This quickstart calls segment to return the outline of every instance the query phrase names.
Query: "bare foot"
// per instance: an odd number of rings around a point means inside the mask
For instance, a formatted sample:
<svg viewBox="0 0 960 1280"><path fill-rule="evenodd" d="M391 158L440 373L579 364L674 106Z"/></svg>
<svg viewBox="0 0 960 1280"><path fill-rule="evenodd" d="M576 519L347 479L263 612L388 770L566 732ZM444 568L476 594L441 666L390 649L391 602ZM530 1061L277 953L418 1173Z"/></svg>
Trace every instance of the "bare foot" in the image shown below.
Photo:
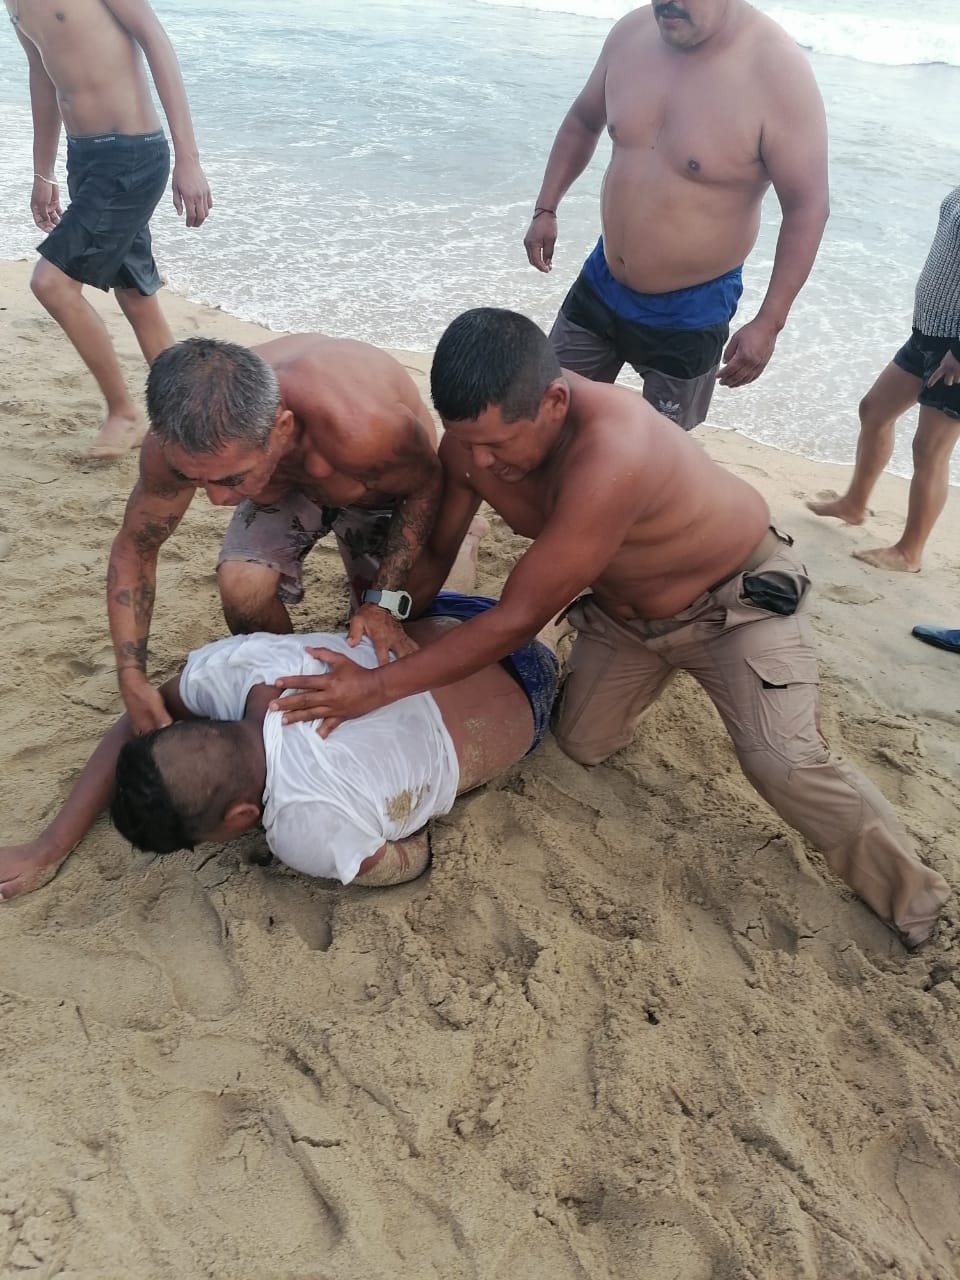
<svg viewBox="0 0 960 1280"><path fill-rule="evenodd" d="M851 552L853 557L871 566L894 571L915 573L920 571L921 565L919 560L915 561L907 558L899 548L895 547L873 548Z"/></svg>
<svg viewBox="0 0 960 1280"><path fill-rule="evenodd" d="M468 594L475 590L476 585L478 549L482 539L489 531L490 525L484 516L475 515L459 549L455 562L444 584L442 589Z"/></svg>
<svg viewBox="0 0 960 1280"><path fill-rule="evenodd" d="M846 495L840 496L831 490L826 490L819 495L817 500L806 501L807 508L819 516L834 517L852 525L858 525L862 523L866 514L865 509L857 508Z"/></svg>
<svg viewBox="0 0 960 1280"><path fill-rule="evenodd" d="M122 457L131 450L139 447L146 433L146 424L139 415L130 416L114 414L108 414L96 440L82 455L88 460L109 460Z"/></svg>

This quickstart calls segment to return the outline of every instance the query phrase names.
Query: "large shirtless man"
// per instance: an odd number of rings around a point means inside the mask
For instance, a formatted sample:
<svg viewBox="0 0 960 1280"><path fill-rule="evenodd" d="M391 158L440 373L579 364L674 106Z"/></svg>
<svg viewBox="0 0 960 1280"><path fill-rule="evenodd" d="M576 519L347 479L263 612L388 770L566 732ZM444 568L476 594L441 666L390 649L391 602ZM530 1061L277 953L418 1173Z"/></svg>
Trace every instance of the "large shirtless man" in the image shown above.
<svg viewBox="0 0 960 1280"><path fill-rule="evenodd" d="M140 472L111 551L108 574L108 612L122 697L137 733L169 723L170 714L146 674L148 641L154 601L159 548L175 529L199 487L214 505L236 507L219 556L218 581L226 622L233 633L292 631L287 605L302 599L302 561L317 541L332 530L336 535L351 587L351 642L368 633L381 660L410 646L398 623L410 613L404 580L432 527L442 486L433 421L411 377L395 359L368 344L308 334L279 338L252 349L211 339L189 339L168 348L153 362L147 382L148 431L141 450Z"/></svg>
<svg viewBox="0 0 960 1280"><path fill-rule="evenodd" d="M602 192L602 236L564 302L550 337L562 366L598 381L613 382L626 361L644 378L644 397L687 430L705 419L722 357L721 384L735 388L756 379L766 366L791 307L814 262L828 214L827 143L823 104L805 56L777 24L741 0L659 0L629 13L610 32L594 70L561 125L552 148L525 243L530 264L547 273L553 264L559 201L588 164L605 125L613 144ZM763 196L772 182L781 206L782 221L771 278L759 312L724 346L742 288L741 267L757 238Z"/></svg>
<svg viewBox="0 0 960 1280"><path fill-rule="evenodd" d="M446 427L440 453L445 472L445 495L428 551L411 580L415 594L428 600L482 500L494 507L515 531L534 540L506 580L499 604L430 648L373 670L363 670L342 654L318 653L332 666L329 675L283 679L285 721L324 716L321 733L336 733L339 721L420 691L462 679L527 640L577 597L568 615L577 632L555 728L559 744L575 761L594 766L630 742L641 717L678 670L689 671L706 690L728 729L745 776L778 813L823 853L829 865L912 947L929 938L949 890L943 878L920 861L906 831L873 783L829 750L818 728L817 669L812 632L802 608L811 582L785 536L772 530L766 501L749 484L729 473L631 391L597 384L560 368L543 332L517 313L480 308L456 319L438 344L431 375L434 404Z"/></svg>
<svg viewBox="0 0 960 1280"><path fill-rule="evenodd" d="M164 30L146 0L4 0L15 31L27 55L34 128L34 171L30 207L37 226L49 234L39 247L41 257L30 280L33 293L63 329L99 385L106 402L106 418L88 457L117 457L140 442L146 428L128 391L103 321L83 296L83 284L113 290L148 363L174 340L156 298L161 282L152 254L149 221L165 189L171 157L152 98L141 52L146 56L174 143L173 203L189 227L202 225L213 203L199 160L188 104L176 57ZM69 206L63 213L55 170L61 124L66 127Z"/></svg>

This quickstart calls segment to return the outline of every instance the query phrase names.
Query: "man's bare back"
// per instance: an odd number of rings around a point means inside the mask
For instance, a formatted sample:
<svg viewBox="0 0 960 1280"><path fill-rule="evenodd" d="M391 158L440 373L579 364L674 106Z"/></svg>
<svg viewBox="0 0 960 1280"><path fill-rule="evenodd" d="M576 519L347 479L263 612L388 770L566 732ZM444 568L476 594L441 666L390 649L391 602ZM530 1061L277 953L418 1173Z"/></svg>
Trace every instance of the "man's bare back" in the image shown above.
<svg viewBox="0 0 960 1280"><path fill-rule="evenodd" d="M161 126L151 98L147 74L139 45L102 0L6 0L6 6L19 33L38 48L46 71L57 90L57 99L66 132L79 136L113 133L134 134L151 133Z"/></svg>
<svg viewBox="0 0 960 1280"><path fill-rule="evenodd" d="M594 507L588 493L608 491L625 471L633 474L634 509L632 522L600 573L589 583L600 606L617 617L654 619L672 616L742 563L762 538L771 518L765 500L751 486L719 465L684 433L678 432L632 390L596 383L565 370L571 394L566 438L542 467L514 484L499 478L490 469L476 466L460 431L445 435L440 454L450 484L459 481L496 510L516 533L535 540L566 508L572 479L594 511L598 531L607 516L602 503Z"/></svg>

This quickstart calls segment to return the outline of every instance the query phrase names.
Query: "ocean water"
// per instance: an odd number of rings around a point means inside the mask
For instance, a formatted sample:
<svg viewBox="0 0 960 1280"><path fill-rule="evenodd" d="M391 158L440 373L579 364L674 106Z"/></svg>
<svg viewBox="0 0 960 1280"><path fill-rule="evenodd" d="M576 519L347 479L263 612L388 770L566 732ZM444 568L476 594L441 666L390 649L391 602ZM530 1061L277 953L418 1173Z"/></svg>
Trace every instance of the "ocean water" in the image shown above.
<svg viewBox="0 0 960 1280"><path fill-rule="evenodd" d="M278 329L317 329L395 347L429 348L451 318L470 305L514 306L547 327L599 231L598 191L610 144L602 139L593 163L564 200L553 273L546 278L527 265L521 242L554 132L593 64L610 23L632 6L619 0L395 0L156 0L155 6L178 52L216 208L203 229L186 231L166 199L154 219L157 259L173 289ZM960 12L955 0L936 0L918 9L888 0L762 0L761 6L807 49L827 105L831 140L832 215L818 262L763 377L745 390L717 390L710 420L767 443L824 461L849 462L857 439L856 402L910 331L913 287L935 228L940 198L960 180ZM30 217L31 129L25 60L9 28L0 37L0 258L31 255L38 238ZM767 284L778 225L778 207L769 195L759 242L747 263L740 321L752 316ZM910 474L909 414L892 464L896 473Z"/></svg>

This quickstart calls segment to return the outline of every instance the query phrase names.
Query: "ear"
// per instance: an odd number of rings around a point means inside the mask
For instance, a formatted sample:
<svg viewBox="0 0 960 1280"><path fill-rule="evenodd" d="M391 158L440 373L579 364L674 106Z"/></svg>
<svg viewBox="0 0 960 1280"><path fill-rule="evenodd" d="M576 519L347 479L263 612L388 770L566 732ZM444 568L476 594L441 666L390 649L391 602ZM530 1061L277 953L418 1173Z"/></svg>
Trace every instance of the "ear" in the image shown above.
<svg viewBox="0 0 960 1280"><path fill-rule="evenodd" d="M545 391L541 401L541 413L551 421L562 421L566 417L570 404L570 388L565 378L561 376L555 379L550 383Z"/></svg>
<svg viewBox="0 0 960 1280"><path fill-rule="evenodd" d="M292 411L281 406L276 412L271 436L271 444L275 451L284 451L293 436L295 428L295 421Z"/></svg>
<svg viewBox="0 0 960 1280"><path fill-rule="evenodd" d="M261 811L259 805L246 801L234 801L227 809L218 830L220 840L226 840L234 838L258 823Z"/></svg>

